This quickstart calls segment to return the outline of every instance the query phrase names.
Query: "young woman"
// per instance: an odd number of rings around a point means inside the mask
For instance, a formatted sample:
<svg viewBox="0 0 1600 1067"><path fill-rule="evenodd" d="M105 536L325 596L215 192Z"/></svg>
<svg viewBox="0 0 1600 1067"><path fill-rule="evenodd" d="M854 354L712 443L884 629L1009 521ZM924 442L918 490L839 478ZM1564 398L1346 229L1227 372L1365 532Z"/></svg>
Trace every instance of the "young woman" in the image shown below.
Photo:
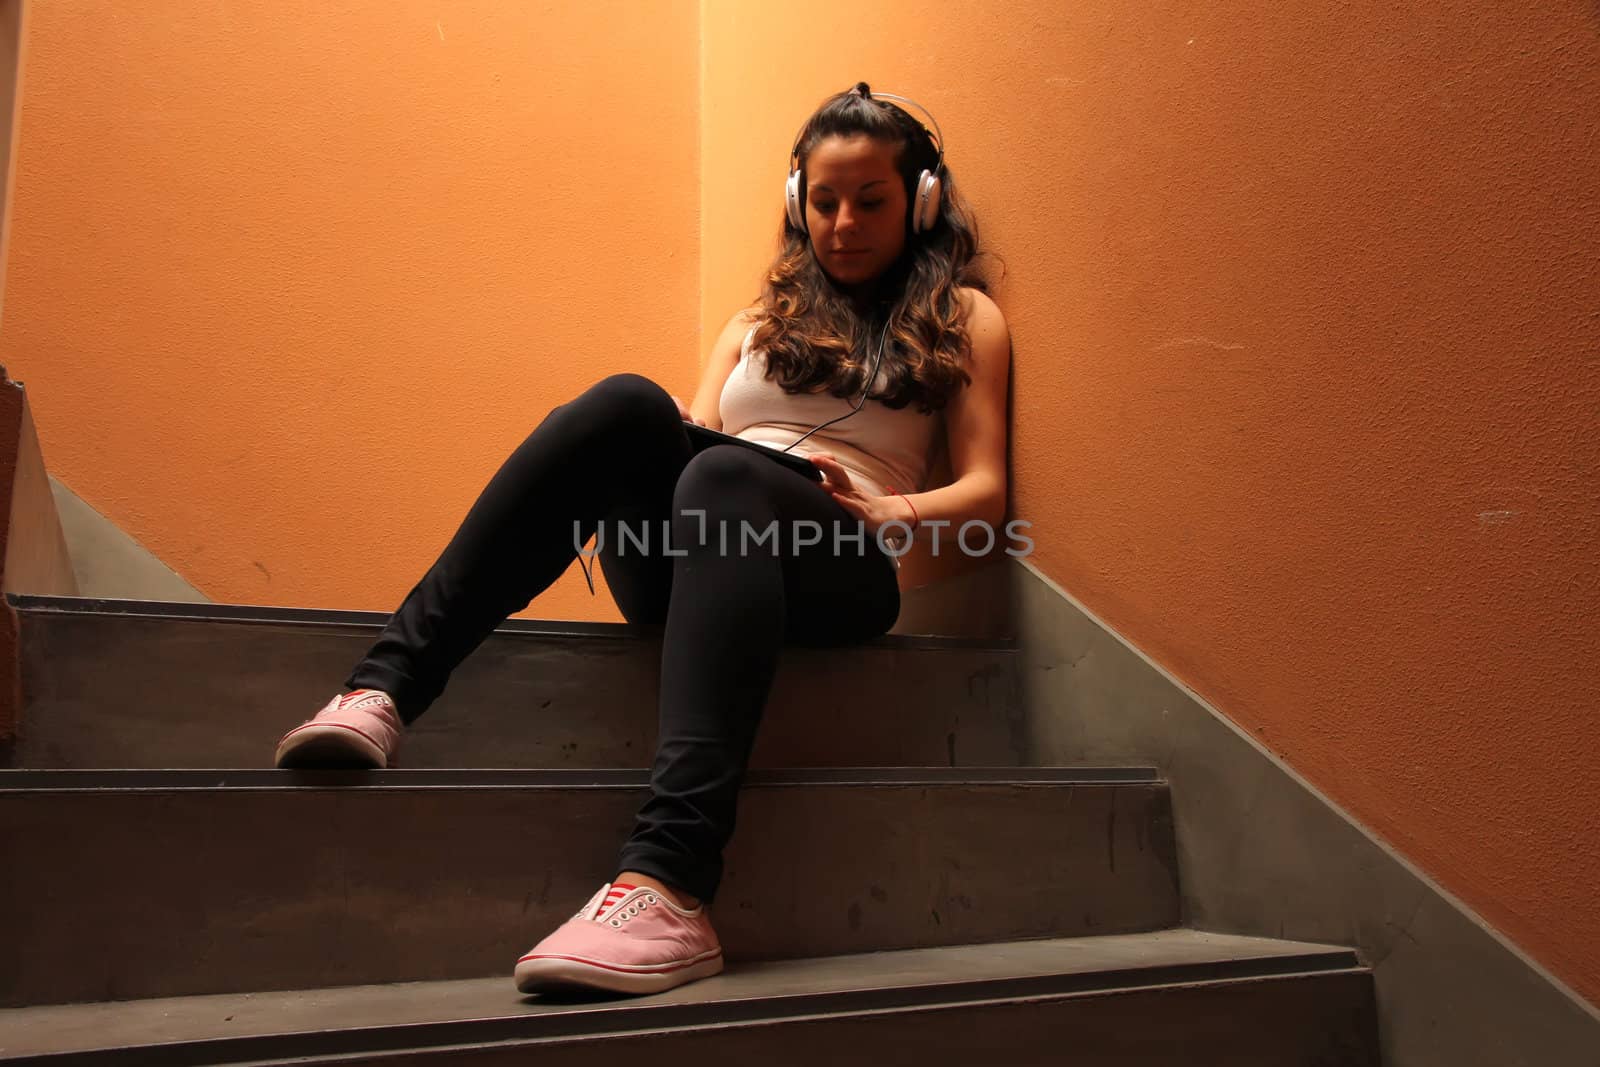
<svg viewBox="0 0 1600 1067"><path fill-rule="evenodd" d="M392 766L402 731L440 695L452 670L500 623L553 583L598 530L601 564L620 611L630 622L664 623L657 750L646 804L608 882L577 914L517 961L514 980L523 993L580 987L639 993L659 991L721 971L722 953L705 908L716 893L740 784L784 641L843 645L890 630L899 612L898 561L906 532L933 521L1002 523L1006 487L1005 408L1011 346L1004 320L975 271L976 225L942 160L942 146L921 123L862 84L830 98L806 121L794 149L781 251L771 266L758 304L733 316L712 346L702 381L689 406L637 374L615 374L550 413L495 474L438 560L406 598L337 697L278 744L277 766ZM749 447L724 443L696 449L689 422L806 456L822 477L816 481ZM944 444L954 480L938 489L923 488L931 455ZM673 554L639 552L638 533L666 525ZM635 531L627 551L617 551L624 526Z"/></svg>

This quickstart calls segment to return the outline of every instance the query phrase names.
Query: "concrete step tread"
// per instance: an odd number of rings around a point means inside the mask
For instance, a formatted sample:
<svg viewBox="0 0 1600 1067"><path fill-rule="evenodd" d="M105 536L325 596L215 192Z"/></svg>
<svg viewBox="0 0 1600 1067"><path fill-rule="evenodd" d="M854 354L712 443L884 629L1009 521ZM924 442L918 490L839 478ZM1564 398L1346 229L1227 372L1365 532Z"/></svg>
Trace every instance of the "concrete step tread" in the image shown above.
<svg viewBox="0 0 1600 1067"><path fill-rule="evenodd" d="M725 1023L1065 995L1095 995L1130 989L1250 980L1365 969L1353 950L1343 947L1176 929L1137 934L1020 941L730 965L722 975L654 996L612 999L523 997L514 990L508 974L491 978L172 998L0 1010L0 1062L19 1063L30 1057L77 1052L74 1063L112 1064L150 1061L157 1050L163 1064L231 1063L301 1056L514 1042L696 1027Z"/></svg>
<svg viewBox="0 0 1600 1067"><path fill-rule="evenodd" d="M22 615L75 614L218 622L273 624L285 627L350 627L380 629L390 620L391 613L290 607L43 596L6 594L9 602ZM631 641L660 640L662 625L508 619L493 631L498 635L538 638L608 638ZM867 648L1016 650L1016 638L952 636L932 634L887 634L860 644Z"/></svg>
<svg viewBox="0 0 1600 1067"><path fill-rule="evenodd" d="M0 793L136 791L360 789L364 790L467 789L642 789L648 785L648 769L446 769L362 771L247 769L10 769L0 770ZM1077 785L1155 783L1161 779L1153 767L885 767L754 769L744 777L747 787L805 786L810 785L847 786Z"/></svg>
<svg viewBox="0 0 1600 1067"><path fill-rule="evenodd" d="M631 785L595 785L593 773L527 775L568 784L405 787L342 785L282 772L19 772L0 775L0 782L76 782L80 788L0 788L0 854L29 857L0 878L1 1007L465 977L497 972L507 947L565 920L609 873L649 794L640 773ZM730 960L782 959L1046 937L1123 934L1168 928L1181 922L1169 787L1162 781L1011 781L971 782L962 768L915 771L947 782L836 780L825 770L807 784L751 784L739 797L739 831L725 853L719 926ZM406 781L407 772L385 772L374 781Z"/></svg>
<svg viewBox="0 0 1600 1067"><path fill-rule="evenodd" d="M322 708L371 649L389 616L373 612L22 598L18 608L23 700L16 737L0 742L0 766L39 769L263 767L281 735ZM751 761L757 767L913 765L990 766L1033 763L1017 683L1018 652L1014 641L896 635L839 647L811 647L798 634L777 660ZM657 738L662 626L518 621L502 624L455 669L435 704L407 730L401 761L407 767L629 768L648 762Z"/></svg>

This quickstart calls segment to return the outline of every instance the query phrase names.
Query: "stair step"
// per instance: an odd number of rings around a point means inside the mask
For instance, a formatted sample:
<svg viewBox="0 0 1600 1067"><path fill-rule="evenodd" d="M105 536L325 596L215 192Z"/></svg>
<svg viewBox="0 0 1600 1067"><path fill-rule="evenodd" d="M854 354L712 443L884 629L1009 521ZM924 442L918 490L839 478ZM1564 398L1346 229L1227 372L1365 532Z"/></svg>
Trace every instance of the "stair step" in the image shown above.
<svg viewBox="0 0 1600 1067"><path fill-rule="evenodd" d="M12 868L0 883L0 943L10 946L0 976L0 1006L478 976L500 973L529 945L571 915L607 876L646 793L644 771L345 772L221 771L0 771L0 850ZM1126 933L1170 927L1180 921L1176 858L1168 787L1148 768L869 769L753 772L741 796L739 826L713 914L730 959L769 959L1041 937Z"/></svg>
<svg viewBox="0 0 1600 1067"><path fill-rule="evenodd" d="M19 739L0 749L0 766L19 768L242 768L269 766L276 738L326 704L390 618L381 613L12 596L19 615L24 700ZM825 649L790 646L783 653L751 764L758 767L933 765L1007 766L1023 764L1028 743L1017 690L1017 651L1014 641L890 635L861 645ZM510 621L490 636L455 672L445 693L408 733L403 758L407 767L630 767L648 763L654 747L661 627Z"/></svg>
<svg viewBox="0 0 1600 1067"><path fill-rule="evenodd" d="M0 1010L0 1062L18 1067L60 1054L89 1067L127 1067L134 1064L334 1063L611 1064L642 1051L655 1063L734 1062L758 1055L765 1063L976 1063L1124 1065L1377 1065L1371 976L1351 950L1329 946L1172 929L1140 934L984 944L733 965L721 975L652 997L614 999L522 997L506 975L482 979Z"/></svg>

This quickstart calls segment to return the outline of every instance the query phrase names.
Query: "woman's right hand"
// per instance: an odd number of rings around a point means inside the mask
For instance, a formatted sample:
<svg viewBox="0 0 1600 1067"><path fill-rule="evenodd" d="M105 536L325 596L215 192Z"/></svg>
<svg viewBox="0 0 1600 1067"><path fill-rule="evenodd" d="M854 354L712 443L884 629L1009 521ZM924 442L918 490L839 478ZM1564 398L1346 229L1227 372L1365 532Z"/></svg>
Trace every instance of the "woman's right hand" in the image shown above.
<svg viewBox="0 0 1600 1067"><path fill-rule="evenodd" d="M671 398L677 406L681 420L702 426L706 425L704 421L695 417L683 400L674 395Z"/></svg>

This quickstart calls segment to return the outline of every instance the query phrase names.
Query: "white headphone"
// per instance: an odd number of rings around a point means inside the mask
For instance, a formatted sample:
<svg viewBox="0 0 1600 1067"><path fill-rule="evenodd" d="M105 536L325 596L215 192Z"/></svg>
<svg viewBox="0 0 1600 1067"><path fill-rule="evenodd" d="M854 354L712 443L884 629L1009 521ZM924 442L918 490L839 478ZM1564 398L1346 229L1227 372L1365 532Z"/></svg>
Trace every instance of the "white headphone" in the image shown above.
<svg viewBox="0 0 1600 1067"><path fill-rule="evenodd" d="M883 99L904 102L921 111L933 125L932 133L938 153L938 159L932 172L925 169L920 173L913 196L912 233L917 234L930 231L938 220L940 204L943 140L936 121L927 109L907 98L885 93L873 94L863 82L849 91L869 100ZM802 173L798 161L798 150L805 131L803 125L791 151L791 171L786 183L785 201L788 219L793 226L803 233L808 232L801 192ZM922 126L923 133L928 133L927 126Z"/></svg>

